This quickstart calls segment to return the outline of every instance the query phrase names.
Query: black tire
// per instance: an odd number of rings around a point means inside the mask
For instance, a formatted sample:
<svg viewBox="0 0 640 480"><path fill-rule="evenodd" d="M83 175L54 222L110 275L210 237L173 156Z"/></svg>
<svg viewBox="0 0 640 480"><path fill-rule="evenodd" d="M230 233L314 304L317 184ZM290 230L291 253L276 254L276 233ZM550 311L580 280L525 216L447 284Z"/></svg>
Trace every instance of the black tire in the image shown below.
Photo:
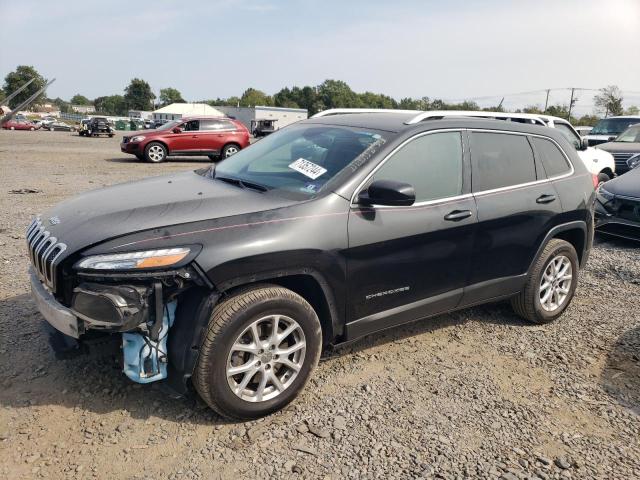
<svg viewBox="0 0 640 480"><path fill-rule="evenodd" d="M144 155L142 154L137 154L135 155L140 161L144 161L146 160Z"/></svg>
<svg viewBox="0 0 640 480"><path fill-rule="evenodd" d="M516 296L512 298L511 303L514 310L519 316L533 323L542 324L551 322L561 316L571 302L577 285L579 272L579 263L577 254L574 247L569 243L560 239L552 239L545 247L539 257L535 262L524 289ZM543 308L540 297L540 286L543 274L552 260L560 256L564 256L570 261L572 270L571 284L566 298L554 311L548 311Z"/></svg>
<svg viewBox="0 0 640 480"><path fill-rule="evenodd" d="M317 365L321 352L322 334L319 320L313 308L299 295L287 289L273 285L259 285L247 290L243 290L219 303L212 312L199 355L193 378L193 384L204 401L215 411L221 415L235 419L253 419L267 415L284 407L294 399L305 385L313 369ZM269 315L285 315L296 321L303 331L306 344L306 350L302 365L297 375L288 386L273 398L263 401L247 401L234 393L227 380L227 365L232 345L238 338L254 321Z"/></svg>
<svg viewBox="0 0 640 480"><path fill-rule="evenodd" d="M223 147L223 148L220 155L221 159L225 159L241 150L240 146L236 144L228 144Z"/></svg>
<svg viewBox="0 0 640 480"><path fill-rule="evenodd" d="M144 156L146 161L153 163L160 163L166 160L168 152L166 147L162 143L158 142L151 142L145 147Z"/></svg>

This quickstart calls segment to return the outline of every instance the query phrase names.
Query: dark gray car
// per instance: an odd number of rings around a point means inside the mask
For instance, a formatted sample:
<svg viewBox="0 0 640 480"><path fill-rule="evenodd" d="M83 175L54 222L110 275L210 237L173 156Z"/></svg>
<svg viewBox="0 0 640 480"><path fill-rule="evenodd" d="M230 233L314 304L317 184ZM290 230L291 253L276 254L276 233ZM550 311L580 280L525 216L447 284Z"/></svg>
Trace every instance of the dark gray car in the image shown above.
<svg viewBox="0 0 640 480"><path fill-rule="evenodd" d="M616 173L622 174L630 170L631 165L628 165L629 160L640 153L640 123L628 128L612 141L597 146L597 148L604 150L610 153L614 156L616 167Z"/></svg>

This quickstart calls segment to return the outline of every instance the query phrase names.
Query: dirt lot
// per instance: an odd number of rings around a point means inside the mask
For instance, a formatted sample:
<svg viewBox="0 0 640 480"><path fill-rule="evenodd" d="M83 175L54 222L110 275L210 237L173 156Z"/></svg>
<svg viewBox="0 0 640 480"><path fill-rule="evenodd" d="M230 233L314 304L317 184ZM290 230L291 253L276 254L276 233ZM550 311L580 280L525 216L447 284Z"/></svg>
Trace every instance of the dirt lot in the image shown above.
<svg viewBox="0 0 640 480"><path fill-rule="evenodd" d="M640 478L640 247L631 243L599 240L570 308L558 323L536 327L520 321L505 304L485 306L431 319L367 338L347 348L326 352L306 391L286 410L260 421L232 424L217 417L196 400L173 399L154 387L131 384L108 359L56 361L41 327L43 321L29 297L23 234L31 216L73 194L118 182L206 165L208 161L173 161L158 165L144 164L119 152L118 139L87 139L61 132L0 132L0 399L0 478L386 478Z"/></svg>

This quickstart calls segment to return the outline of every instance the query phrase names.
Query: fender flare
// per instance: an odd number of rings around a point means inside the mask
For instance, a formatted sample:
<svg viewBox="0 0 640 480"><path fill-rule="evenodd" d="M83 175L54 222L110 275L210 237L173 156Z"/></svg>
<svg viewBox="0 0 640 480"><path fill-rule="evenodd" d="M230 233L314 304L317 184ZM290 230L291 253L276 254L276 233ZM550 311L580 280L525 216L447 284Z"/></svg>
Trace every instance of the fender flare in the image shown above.
<svg viewBox="0 0 640 480"><path fill-rule="evenodd" d="M586 251L589 247L588 236L588 229L587 224L584 220L579 220L561 224L556 226L549 230L539 246L526 272L530 272L532 267L535 263L550 240L556 237L560 233L565 231L578 229L582 230L584 238L584 244L582 252L577 252L582 260L580 266L584 268L587 258Z"/></svg>

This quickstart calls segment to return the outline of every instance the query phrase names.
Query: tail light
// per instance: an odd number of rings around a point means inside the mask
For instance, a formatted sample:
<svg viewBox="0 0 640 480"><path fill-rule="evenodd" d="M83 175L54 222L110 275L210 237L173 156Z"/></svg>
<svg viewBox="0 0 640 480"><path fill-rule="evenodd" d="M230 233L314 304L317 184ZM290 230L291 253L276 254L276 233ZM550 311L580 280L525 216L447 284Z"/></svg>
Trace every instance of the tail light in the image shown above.
<svg viewBox="0 0 640 480"><path fill-rule="evenodd" d="M592 174L592 179L594 188L597 188L599 183L598 175L594 174Z"/></svg>

